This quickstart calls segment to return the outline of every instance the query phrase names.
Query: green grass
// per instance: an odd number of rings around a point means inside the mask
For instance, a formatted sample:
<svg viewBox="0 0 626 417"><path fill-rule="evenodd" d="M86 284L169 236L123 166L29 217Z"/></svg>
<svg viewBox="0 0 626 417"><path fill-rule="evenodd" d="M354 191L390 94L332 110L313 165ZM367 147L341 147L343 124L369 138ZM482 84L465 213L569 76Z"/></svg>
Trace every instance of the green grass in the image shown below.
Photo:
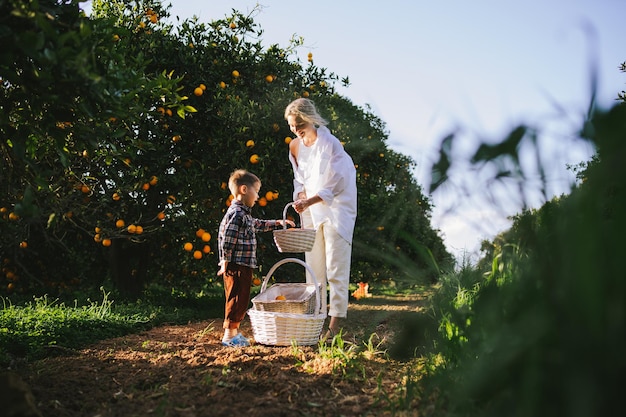
<svg viewBox="0 0 626 417"><path fill-rule="evenodd" d="M111 294L102 289L102 298L97 302L89 300L81 304L76 300L70 304L44 296L16 305L6 298L1 298L0 321L0 365L5 366L14 358L38 359L47 356L54 350L74 350L104 339L121 336L150 328L163 323L186 323L190 321L203 319L215 314L220 314L223 307L223 301L213 294L203 294L184 300L174 296L163 298L167 305L158 305L153 301L117 304L109 298ZM188 301L188 307L183 304Z"/></svg>

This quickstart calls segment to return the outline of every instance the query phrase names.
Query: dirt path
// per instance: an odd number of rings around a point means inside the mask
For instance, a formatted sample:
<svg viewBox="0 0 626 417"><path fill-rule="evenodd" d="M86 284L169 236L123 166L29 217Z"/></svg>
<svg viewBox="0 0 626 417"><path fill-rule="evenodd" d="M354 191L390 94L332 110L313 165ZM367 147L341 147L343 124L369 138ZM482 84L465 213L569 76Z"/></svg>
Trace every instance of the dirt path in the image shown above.
<svg viewBox="0 0 626 417"><path fill-rule="evenodd" d="M221 346L221 318L180 326L163 326L144 332L101 342L74 354L51 357L31 364L18 371L21 377L31 387L38 407L44 416L125 416L227 416L244 415L248 417L269 416L390 416L394 398L402 394L399 385L411 363L391 360L383 354L363 354L355 361L337 360L320 353L317 346L300 348L254 345L244 348L228 348ZM418 314L425 302L423 294L403 297L376 296L350 303L345 340L363 347L373 332L375 345L382 341L381 350L389 347L401 324ZM244 334L253 336L247 317L242 327Z"/></svg>

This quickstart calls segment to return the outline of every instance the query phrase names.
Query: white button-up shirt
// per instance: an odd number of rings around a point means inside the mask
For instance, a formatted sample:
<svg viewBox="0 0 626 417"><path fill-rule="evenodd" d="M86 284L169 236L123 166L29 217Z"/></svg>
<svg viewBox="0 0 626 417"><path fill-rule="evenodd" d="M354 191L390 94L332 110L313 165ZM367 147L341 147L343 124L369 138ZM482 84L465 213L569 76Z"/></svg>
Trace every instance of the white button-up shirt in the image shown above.
<svg viewBox="0 0 626 417"><path fill-rule="evenodd" d="M337 138L324 126L319 126L317 130L317 140L310 146L306 146L301 140L299 145L297 162L290 151L289 157L294 173L294 202L300 192L305 192L308 198L312 197L317 194L323 201L308 208L315 228L325 222L329 222L346 241L352 242L353 235L357 212L357 200L356 171L353 161Z"/></svg>

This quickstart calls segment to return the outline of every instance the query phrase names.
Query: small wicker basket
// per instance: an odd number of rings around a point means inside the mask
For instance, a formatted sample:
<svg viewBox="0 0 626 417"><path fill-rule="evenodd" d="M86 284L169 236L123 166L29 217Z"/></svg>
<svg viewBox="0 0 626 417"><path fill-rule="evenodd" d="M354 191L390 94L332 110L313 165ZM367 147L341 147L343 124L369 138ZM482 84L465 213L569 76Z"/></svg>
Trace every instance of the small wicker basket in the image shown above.
<svg viewBox="0 0 626 417"><path fill-rule="evenodd" d="M315 241L316 229L292 228L287 228L286 217L287 209L294 204L292 203L288 203L283 210L283 229L274 230L273 232L274 240L279 252L296 253L307 252L311 250Z"/></svg>
<svg viewBox="0 0 626 417"><path fill-rule="evenodd" d="M293 343L300 345L314 345L318 343L324 322L326 318L326 313L322 311L320 287L311 268L302 260L295 258L285 258L276 263L264 278L260 293L252 299L253 307L247 311L251 321L255 342L266 345L289 346ZM282 265L290 262L295 262L305 267L313 280L313 284L304 284L305 287L293 287L299 284L276 284L267 288L267 284L274 271ZM269 299L277 292L285 296L286 300ZM296 293L300 293L299 299L295 300L289 298ZM311 303L315 303L313 311L309 312ZM291 289L296 289L292 294Z"/></svg>

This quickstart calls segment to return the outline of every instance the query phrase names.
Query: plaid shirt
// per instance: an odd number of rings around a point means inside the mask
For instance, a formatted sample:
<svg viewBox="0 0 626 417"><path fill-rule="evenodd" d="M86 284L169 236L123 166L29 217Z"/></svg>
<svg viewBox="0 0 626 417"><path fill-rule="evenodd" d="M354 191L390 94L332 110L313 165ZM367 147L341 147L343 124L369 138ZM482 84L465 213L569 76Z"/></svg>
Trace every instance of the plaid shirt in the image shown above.
<svg viewBox="0 0 626 417"><path fill-rule="evenodd" d="M219 258L220 262L225 261L253 268L257 268L256 251L256 233L277 229L283 227L275 220L263 220L251 217L251 209L238 200L233 200L220 224L218 235Z"/></svg>

